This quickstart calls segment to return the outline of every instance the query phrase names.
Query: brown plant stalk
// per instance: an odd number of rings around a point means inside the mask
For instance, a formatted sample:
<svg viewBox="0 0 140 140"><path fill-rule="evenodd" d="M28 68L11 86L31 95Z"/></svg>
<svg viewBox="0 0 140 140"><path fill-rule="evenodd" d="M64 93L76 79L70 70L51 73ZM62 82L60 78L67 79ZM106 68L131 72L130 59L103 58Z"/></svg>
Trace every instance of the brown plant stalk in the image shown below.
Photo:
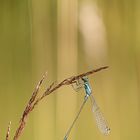
<svg viewBox="0 0 140 140"><path fill-rule="evenodd" d="M9 140L10 134L10 132L11 120L8 125L8 127L6 135L6 140Z"/></svg>
<svg viewBox="0 0 140 140"><path fill-rule="evenodd" d="M57 84L56 85L54 81L44 92L40 97L37 97L40 87L43 82L45 78L46 74L45 74L39 82L34 91L32 94L32 95L26 107L25 108L25 109L20 120L19 125L15 133L13 140L18 140L22 133L25 127L27 119L30 113L40 101L48 95L52 93L59 88L65 85L72 85L70 84L77 82L75 81L85 76L87 76L102 70L108 68L108 66L103 66L105 67L102 67L89 71L85 73L79 74L81 75L74 76L67 78L61 82ZM7 135L6 140L10 139L9 138L9 130L8 133L8 137Z"/></svg>

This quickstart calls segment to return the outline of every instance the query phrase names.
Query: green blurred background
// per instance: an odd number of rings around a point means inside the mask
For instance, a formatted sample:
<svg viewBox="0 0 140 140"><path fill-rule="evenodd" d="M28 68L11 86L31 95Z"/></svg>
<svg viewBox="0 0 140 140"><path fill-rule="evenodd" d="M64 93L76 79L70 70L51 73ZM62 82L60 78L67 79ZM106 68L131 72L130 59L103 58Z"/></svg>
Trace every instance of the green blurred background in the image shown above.
<svg viewBox="0 0 140 140"><path fill-rule="evenodd" d="M136 0L58 0L0 0L0 139L4 139L6 133L8 122L12 121L11 130L11 140L18 125L19 120L27 102L35 86L46 70L49 74L42 90L53 81L60 81L69 76L75 75L101 66L109 65L110 69L97 73L90 77L91 84L93 88L95 97L111 128L111 132L109 136L104 136L98 131L91 110L91 104L88 102L82 112L80 117L71 133L70 138L72 140L124 140L140 139L140 66L139 62L140 58L140 1ZM83 90L78 95L73 91L71 87L63 87L53 94L49 96L39 104L37 108L30 114L27 124L23 134L20 139L23 140L62 140L66 131L70 125L84 97Z"/></svg>

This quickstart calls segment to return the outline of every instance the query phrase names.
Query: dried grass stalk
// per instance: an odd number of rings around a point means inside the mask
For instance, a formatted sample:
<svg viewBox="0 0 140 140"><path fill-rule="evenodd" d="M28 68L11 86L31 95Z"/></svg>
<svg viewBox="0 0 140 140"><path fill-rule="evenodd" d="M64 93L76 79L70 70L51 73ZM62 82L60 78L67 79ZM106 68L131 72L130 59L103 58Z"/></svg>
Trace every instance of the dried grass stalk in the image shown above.
<svg viewBox="0 0 140 140"><path fill-rule="evenodd" d="M8 127L6 135L6 140L9 140L10 134L10 132L11 120L8 125Z"/></svg>
<svg viewBox="0 0 140 140"><path fill-rule="evenodd" d="M106 67L101 67L87 72L85 73L79 74L81 75L74 76L67 78L61 82L57 84L56 85L54 81L44 92L41 96L37 98L37 97L40 87L42 84L45 78L46 74L45 74L39 82L34 91L32 94L32 95L24 111L20 120L19 125L15 133L13 140L18 140L22 133L25 127L28 116L30 113L40 101L48 95L52 93L56 90L64 85L71 85L71 84L76 82L76 80L85 76L87 76L100 71L108 68L108 66L104 66ZM7 134L6 139L7 140L9 140L10 125L9 125Z"/></svg>

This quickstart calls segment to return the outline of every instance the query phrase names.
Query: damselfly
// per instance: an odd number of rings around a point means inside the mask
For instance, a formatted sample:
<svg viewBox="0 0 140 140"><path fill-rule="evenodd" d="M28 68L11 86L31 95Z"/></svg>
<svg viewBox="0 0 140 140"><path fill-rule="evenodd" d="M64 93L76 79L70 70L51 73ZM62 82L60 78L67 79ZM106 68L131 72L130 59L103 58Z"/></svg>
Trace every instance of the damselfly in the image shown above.
<svg viewBox="0 0 140 140"><path fill-rule="evenodd" d="M104 117L100 110L100 109L95 100L92 94L92 90L87 77L82 77L84 78L79 79L72 85L75 90L77 91L83 87L84 87L85 91L85 95L84 100L80 108L80 109L71 125L68 130L64 138L64 140L67 140L68 137L71 131L71 130L73 127L81 112L83 108L89 97L90 97L92 104L92 111L95 117L96 123L101 133L105 134L103 135L108 135L110 131L110 127L109 129L107 122Z"/></svg>

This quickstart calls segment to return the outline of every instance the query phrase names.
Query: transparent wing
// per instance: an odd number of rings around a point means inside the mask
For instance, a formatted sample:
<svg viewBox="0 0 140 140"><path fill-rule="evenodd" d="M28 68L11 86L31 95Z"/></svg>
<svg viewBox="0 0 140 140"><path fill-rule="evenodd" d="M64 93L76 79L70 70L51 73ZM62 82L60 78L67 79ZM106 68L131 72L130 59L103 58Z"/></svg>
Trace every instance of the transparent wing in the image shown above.
<svg viewBox="0 0 140 140"><path fill-rule="evenodd" d="M92 110L95 117L96 123L98 127L102 134L103 133L104 135L108 135L110 132L110 128L108 126L107 122L104 117L102 113L95 100L93 96L92 95L90 96L92 103L93 107Z"/></svg>

